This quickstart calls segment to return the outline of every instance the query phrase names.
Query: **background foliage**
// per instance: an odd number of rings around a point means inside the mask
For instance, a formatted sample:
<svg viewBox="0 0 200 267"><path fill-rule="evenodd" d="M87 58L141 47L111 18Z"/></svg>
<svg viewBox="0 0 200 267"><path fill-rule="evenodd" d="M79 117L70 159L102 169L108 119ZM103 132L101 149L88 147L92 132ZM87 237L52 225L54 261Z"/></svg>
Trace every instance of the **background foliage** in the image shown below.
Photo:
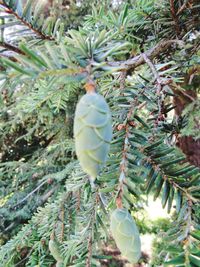
<svg viewBox="0 0 200 267"><path fill-rule="evenodd" d="M77 5L74 1L19 1L6 0L0 2L0 70L0 91L0 146L0 194L0 232L2 245L0 251L1 266L55 266L57 259L49 250L49 240L55 241L58 255L61 259L61 266L99 266L102 259L110 260L111 256L99 249L107 246L111 238L109 231L109 213L116 207L115 200L120 196L124 206L131 211L133 216L143 209L146 194L151 194L160 201L172 216L169 227L164 228L162 263L155 259L155 267L162 264L173 266L200 266L200 214L199 201L200 197L199 154L199 68L200 56L199 52L200 28L199 14L200 8L198 1L171 1L143 0L125 1L118 5L114 5L107 0L98 6L96 1L85 1ZM81 170L75 154L72 129L75 106L78 100L84 93L83 89L88 77L96 81L98 92L103 95L111 108L114 132L109 159L105 168L97 180L95 189L91 188L88 178ZM138 219L141 233L144 227Z"/></svg>

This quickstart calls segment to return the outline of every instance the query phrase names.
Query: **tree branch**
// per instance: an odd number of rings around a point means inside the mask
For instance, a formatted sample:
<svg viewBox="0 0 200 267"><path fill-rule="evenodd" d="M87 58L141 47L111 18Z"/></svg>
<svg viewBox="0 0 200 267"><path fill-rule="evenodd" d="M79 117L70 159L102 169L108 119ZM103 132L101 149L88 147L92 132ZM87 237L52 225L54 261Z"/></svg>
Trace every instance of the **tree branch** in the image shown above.
<svg viewBox="0 0 200 267"><path fill-rule="evenodd" d="M175 24L175 28L177 36L178 36L180 32L180 28L178 18L176 14L174 3L174 0L170 0L170 9L172 17L173 20Z"/></svg>
<svg viewBox="0 0 200 267"><path fill-rule="evenodd" d="M11 57L7 55L3 54L0 53L0 57L9 59L10 60L14 62L17 62L17 59L12 56ZM0 70L5 70L5 68L4 67L0 65Z"/></svg>
<svg viewBox="0 0 200 267"><path fill-rule="evenodd" d="M91 263L90 260L91 262L92 252L92 236L90 236L88 242L88 256L86 262L86 267L91 267Z"/></svg>
<svg viewBox="0 0 200 267"><path fill-rule="evenodd" d="M24 202L31 196L36 192L45 184L49 181L46 180L44 181L40 184L32 191L28 194L14 206L12 209L14 209L20 205Z"/></svg>
<svg viewBox="0 0 200 267"><path fill-rule="evenodd" d="M114 67L119 67L119 69L124 70L132 70L141 65L145 63L146 63L142 54L139 55L125 61L122 61L108 62L108 65ZM183 42L179 40L175 39L176 40L164 40L159 43L154 47L145 52L146 56L150 59L152 59L156 57L165 51L169 48L174 44L182 44Z"/></svg>
<svg viewBox="0 0 200 267"><path fill-rule="evenodd" d="M7 43L0 41L0 46L5 48L6 49L14 52L20 54L24 55L25 53L21 50L19 48Z"/></svg>
<svg viewBox="0 0 200 267"><path fill-rule="evenodd" d="M1 1L0 4L4 8L6 13L14 15L20 22L26 26L42 39L51 40L55 40L54 37L50 36L48 36L43 33L37 29L34 28L32 24L26 21L21 17L14 11L5 3Z"/></svg>
<svg viewBox="0 0 200 267"><path fill-rule="evenodd" d="M153 74L155 79L156 85L157 88L156 93L158 97L158 116L155 122L155 124L156 128L160 120L164 121L165 119L165 117L163 115L164 101L165 95L163 91L162 92L163 86L167 83L165 82L167 81L163 82L152 61L147 57L145 53L144 52L143 57L145 61L148 65L151 70L152 74Z"/></svg>
<svg viewBox="0 0 200 267"><path fill-rule="evenodd" d="M41 205L43 205L53 193L57 190L58 186L56 186L50 190L45 194L42 196Z"/></svg>
<svg viewBox="0 0 200 267"><path fill-rule="evenodd" d="M150 59L146 56L145 52L143 55L145 61L149 66L155 78L155 79L157 82L159 86L159 88L162 83L162 81L155 67L151 61L152 60L148 60Z"/></svg>
<svg viewBox="0 0 200 267"><path fill-rule="evenodd" d="M176 14L177 16L181 14L187 7L190 3L191 2L193 1L190 0L186 0L186 2L181 6Z"/></svg>

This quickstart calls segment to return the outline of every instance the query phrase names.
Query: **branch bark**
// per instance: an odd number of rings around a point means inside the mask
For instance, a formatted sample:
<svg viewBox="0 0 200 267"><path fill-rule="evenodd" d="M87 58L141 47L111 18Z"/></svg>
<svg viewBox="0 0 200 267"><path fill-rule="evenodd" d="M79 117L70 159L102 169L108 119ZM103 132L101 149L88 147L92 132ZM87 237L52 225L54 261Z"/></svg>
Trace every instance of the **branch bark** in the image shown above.
<svg viewBox="0 0 200 267"><path fill-rule="evenodd" d="M119 67L119 69L124 70L132 70L141 65L145 63L146 63L142 54L139 55L125 61L122 61L108 62L108 65L114 67ZM175 39L176 40L163 40L154 47L145 52L146 56L150 59L152 59L156 57L165 51L169 48L174 44L182 44L183 42L179 40Z"/></svg>
<svg viewBox="0 0 200 267"><path fill-rule="evenodd" d="M144 52L143 56L145 61L149 66L153 74L155 79L157 82L160 87L162 83L162 81L154 65L153 64L146 55Z"/></svg>
<svg viewBox="0 0 200 267"><path fill-rule="evenodd" d="M174 21L176 33L178 37L179 33L180 35L180 28L178 18L176 14L174 2L174 0L170 0L170 9L173 21Z"/></svg>
<svg viewBox="0 0 200 267"><path fill-rule="evenodd" d="M19 49L19 48L7 43L0 41L0 46L5 48L6 49L14 52L20 54L24 55L25 53Z"/></svg>
<svg viewBox="0 0 200 267"><path fill-rule="evenodd" d="M193 1L190 0L186 0L186 2L181 6L176 14L177 16L181 14L187 7L190 3L191 2Z"/></svg>

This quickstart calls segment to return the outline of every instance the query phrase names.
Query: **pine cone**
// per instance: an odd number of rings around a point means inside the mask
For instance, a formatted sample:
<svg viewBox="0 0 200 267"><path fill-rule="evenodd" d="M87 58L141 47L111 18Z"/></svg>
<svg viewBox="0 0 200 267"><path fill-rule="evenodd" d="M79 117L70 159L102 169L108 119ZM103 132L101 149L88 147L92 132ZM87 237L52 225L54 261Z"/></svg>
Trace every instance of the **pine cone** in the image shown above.
<svg viewBox="0 0 200 267"><path fill-rule="evenodd" d="M121 252L123 256L127 258L130 263L137 263L141 256L141 243L138 229L136 225L134 220L126 209L115 209L111 215L111 229L112 235L115 241L117 246Z"/></svg>
<svg viewBox="0 0 200 267"><path fill-rule="evenodd" d="M91 176L92 180L94 180L101 170L105 164L109 150L112 134L111 116L109 108L105 100L100 94L94 93L87 93L82 97L77 105L75 114L74 125L74 132L76 152L81 166L85 172Z"/></svg>

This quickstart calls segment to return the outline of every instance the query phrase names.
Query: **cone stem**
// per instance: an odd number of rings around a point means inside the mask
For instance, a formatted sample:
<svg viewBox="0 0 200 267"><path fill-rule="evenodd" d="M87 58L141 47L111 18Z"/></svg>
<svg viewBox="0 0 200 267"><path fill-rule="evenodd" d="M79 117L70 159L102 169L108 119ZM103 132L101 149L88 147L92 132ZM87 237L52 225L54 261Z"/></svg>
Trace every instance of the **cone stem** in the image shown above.
<svg viewBox="0 0 200 267"><path fill-rule="evenodd" d="M96 91L96 86L95 82L91 79L89 79L85 85L84 87L87 93L95 93Z"/></svg>

